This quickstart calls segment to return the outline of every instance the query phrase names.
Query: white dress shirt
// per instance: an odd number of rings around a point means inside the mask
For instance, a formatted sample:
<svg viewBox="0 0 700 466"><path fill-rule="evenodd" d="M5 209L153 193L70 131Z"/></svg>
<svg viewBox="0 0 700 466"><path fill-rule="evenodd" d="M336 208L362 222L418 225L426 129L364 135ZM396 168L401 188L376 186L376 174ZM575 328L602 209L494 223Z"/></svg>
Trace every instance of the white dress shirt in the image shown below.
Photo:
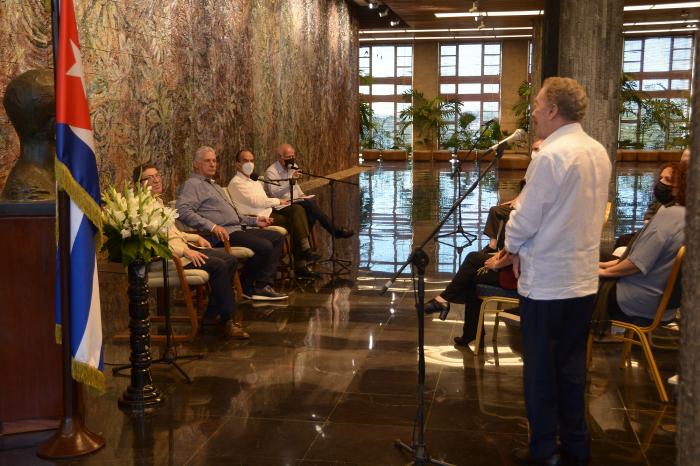
<svg viewBox="0 0 700 466"><path fill-rule="evenodd" d="M270 181L287 179L292 177L296 172L298 170L292 169L288 170L277 161L265 170L265 179ZM288 181L280 181L278 186L267 184L265 185L265 189L270 197L282 199L290 199L290 186ZM298 199L305 196L297 180L294 184L294 199Z"/></svg>
<svg viewBox="0 0 700 466"><path fill-rule="evenodd" d="M238 171L228 185L229 194L242 214L269 217L272 211L272 207L280 206L280 199L267 196L262 183L253 180L249 177Z"/></svg>
<svg viewBox="0 0 700 466"><path fill-rule="evenodd" d="M579 123L570 123L559 128L543 141L538 155L532 159L525 176L526 186L518 197L506 227L505 247L511 254L519 254L521 274L518 283L518 294L537 300L556 300L587 296L598 292L598 267L601 232L608 195L608 188L611 172L611 163L604 147L585 133Z"/></svg>

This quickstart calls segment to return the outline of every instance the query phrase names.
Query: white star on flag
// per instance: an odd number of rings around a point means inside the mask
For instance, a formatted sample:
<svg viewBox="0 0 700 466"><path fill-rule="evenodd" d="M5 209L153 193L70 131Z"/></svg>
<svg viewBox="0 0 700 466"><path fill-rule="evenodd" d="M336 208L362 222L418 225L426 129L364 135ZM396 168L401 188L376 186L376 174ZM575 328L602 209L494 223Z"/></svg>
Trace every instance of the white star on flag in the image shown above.
<svg viewBox="0 0 700 466"><path fill-rule="evenodd" d="M68 76L76 77L80 79L82 84L83 92L86 97L86 88L81 55L80 49L78 47L71 39L70 44L72 49L75 62L72 67L68 70L67 75Z"/></svg>

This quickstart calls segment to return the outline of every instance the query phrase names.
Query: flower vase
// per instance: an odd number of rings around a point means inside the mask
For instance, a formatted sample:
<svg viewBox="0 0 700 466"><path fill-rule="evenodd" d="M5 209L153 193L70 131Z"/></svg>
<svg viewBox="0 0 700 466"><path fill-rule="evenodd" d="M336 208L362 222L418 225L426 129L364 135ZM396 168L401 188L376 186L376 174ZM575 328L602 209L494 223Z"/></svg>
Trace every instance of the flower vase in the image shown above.
<svg viewBox="0 0 700 466"><path fill-rule="evenodd" d="M162 400L159 391L153 386L150 368L151 363L150 342L150 322L148 304L149 291L147 283L147 263L141 259L136 259L128 265L128 285L130 344L131 354L130 358L131 366L130 383L118 402L118 406L121 410L130 414L139 415L151 413Z"/></svg>

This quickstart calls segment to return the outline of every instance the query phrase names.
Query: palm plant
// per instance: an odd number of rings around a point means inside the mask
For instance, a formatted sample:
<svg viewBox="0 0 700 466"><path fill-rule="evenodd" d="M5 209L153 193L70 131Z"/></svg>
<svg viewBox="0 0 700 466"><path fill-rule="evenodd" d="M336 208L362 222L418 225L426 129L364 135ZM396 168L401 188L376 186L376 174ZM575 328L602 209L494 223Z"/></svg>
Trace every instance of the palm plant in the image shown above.
<svg viewBox="0 0 700 466"><path fill-rule="evenodd" d="M517 118L517 127L522 129L527 132L529 131L530 116L531 108L530 100L532 91L532 84L527 80L523 80L519 86L517 91L519 98L516 104L512 108L514 114Z"/></svg>
<svg viewBox="0 0 700 466"><path fill-rule="evenodd" d="M432 99L426 99L423 93L410 89L403 94L404 100L412 102L409 107L401 111L399 115L400 125L400 134L404 135L406 128L413 125L414 134L421 135L420 144L434 149L443 139L446 129L459 111L461 104L457 99L444 99L438 96Z"/></svg>

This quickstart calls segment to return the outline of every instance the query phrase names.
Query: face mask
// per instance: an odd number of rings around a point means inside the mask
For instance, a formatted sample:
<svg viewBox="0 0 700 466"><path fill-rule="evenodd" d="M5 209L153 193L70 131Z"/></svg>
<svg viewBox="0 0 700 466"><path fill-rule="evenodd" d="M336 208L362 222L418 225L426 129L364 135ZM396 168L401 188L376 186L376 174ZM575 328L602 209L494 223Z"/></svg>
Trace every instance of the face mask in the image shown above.
<svg viewBox="0 0 700 466"><path fill-rule="evenodd" d="M672 187L665 184L658 180L654 187L654 197L661 203L665 205L671 203L674 199L673 193L672 191Z"/></svg>
<svg viewBox="0 0 700 466"><path fill-rule="evenodd" d="M252 162L246 162L242 164L242 170L245 175L250 176L251 172L252 174L254 170L254 163Z"/></svg>
<svg viewBox="0 0 700 466"><path fill-rule="evenodd" d="M290 168L288 167L293 167L295 164L295 159L293 158L289 158L291 159L286 159L284 162L285 167Z"/></svg>

